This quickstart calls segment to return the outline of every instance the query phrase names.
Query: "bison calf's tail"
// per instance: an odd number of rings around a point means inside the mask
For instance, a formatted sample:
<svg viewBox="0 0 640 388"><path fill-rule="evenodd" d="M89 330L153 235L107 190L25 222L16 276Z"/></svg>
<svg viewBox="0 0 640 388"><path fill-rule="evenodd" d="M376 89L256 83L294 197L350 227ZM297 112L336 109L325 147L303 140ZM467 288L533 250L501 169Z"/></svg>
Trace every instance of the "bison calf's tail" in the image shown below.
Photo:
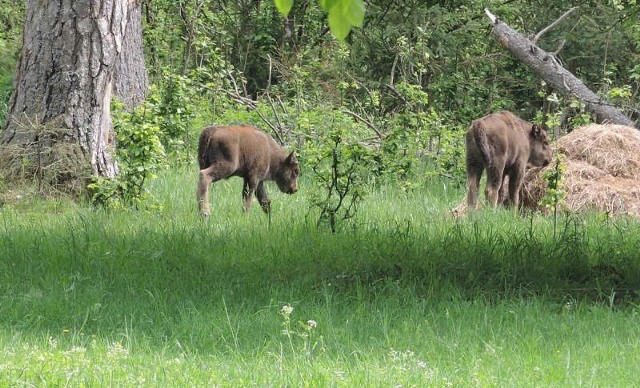
<svg viewBox="0 0 640 388"><path fill-rule="evenodd" d="M485 131L482 125L477 121L472 122L472 131L474 139L480 153L482 159L485 165L490 165L491 154L490 145Z"/></svg>
<svg viewBox="0 0 640 388"><path fill-rule="evenodd" d="M198 158L199 166L201 170L206 168L211 164L211 160L209 160L208 154L207 150L208 150L211 139L212 133L213 135L214 128L208 128L203 130L199 138L198 153Z"/></svg>

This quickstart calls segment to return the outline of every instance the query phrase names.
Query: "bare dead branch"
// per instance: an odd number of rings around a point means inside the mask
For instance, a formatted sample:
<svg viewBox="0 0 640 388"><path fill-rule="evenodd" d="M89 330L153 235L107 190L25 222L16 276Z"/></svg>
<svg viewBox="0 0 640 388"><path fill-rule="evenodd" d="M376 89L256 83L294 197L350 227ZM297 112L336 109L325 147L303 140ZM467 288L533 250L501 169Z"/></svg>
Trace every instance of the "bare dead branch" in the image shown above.
<svg viewBox="0 0 640 388"><path fill-rule="evenodd" d="M272 72L273 64L271 55L268 55L269 63L269 68L268 83L265 91L266 91L265 95L269 103L275 118L277 122L277 127L271 126L276 134L281 141L283 137L282 132L280 129L285 127L284 126L277 111L276 106L270 94L270 87L272 83ZM276 127L281 128L276 131Z"/></svg>
<svg viewBox="0 0 640 388"><path fill-rule="evenodd" d="M492 24L495 24L500 20L486 8L485 7L484 11L490 20Z"/></svg>
<svg viewBox="0 0 640 388"><path fill-rule="evenodd" d="M390 85L394 85L394 81L396 68L399 57L400 56L396 54L396 55L393 62L390 74L390 79L389 83Z"/></svg>
<svg viewBox="0 0 640 388"><path fill-rule="evenodd" d="M257 109L258 101L250 99L250 98L243 96L238 85L238 83L232 73L228 70L227 74L234 87L234 92L227 90L225 91L228 96L234 101L240 104L245 106L250 109L255 111L266 125L270 127L280 144L284 144L284 141L280 132L276 126L261 112ZM246 90L243 83L242 90L246 92ZM271 103L272 107L273 109L273 103Z"/></svg>
<svg viewBox="0 0 640 388"><path fill-rule="evenodd" d="M563 39L556 50L552 54L554 57L557 56L564 47L565 43L566 45L566 41L567 40Z"/></svg>
<svg viewBox="0 0 640 388"><path fill-rule="evenodd" d="M539 39L546 33L552 29L557 25L563 20L565 19L578 9L578 6L574 6L563 14L559 18L536 34L532 41L533 44L536 44Z"/></svg>
<svg viewBox="0 0 640 388"><path fill-rule="evenodd" d="M383 139L383 134L379 131L375 125L368 120L364 118L356 113L349 110L344 109L343 112L350 115L356 119L364 124L375 132L379 139Z"/></svg>

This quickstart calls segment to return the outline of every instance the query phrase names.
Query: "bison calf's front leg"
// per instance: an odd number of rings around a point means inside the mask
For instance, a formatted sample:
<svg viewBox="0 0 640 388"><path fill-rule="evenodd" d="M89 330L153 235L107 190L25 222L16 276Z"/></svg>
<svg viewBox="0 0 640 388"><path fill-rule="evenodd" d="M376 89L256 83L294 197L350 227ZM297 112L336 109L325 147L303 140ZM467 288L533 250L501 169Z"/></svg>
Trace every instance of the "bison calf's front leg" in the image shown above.
<svg viewBox="0 0 640 388"><path fill-rule="evenodd" d="M250 179L245 179L243 187L243 205L244 211L247 212L250 210L252 203L252 198L255 193L258 198L263 209L266 207L261 196L261 191L263 194L266 201L266 192L264 191L263 182ZM269 212L265 210L267 213Z"/></svg>
<svg viewBox="0 0 640 388"><path fill-rule="evenodd" d="M256 196L263 210L266 214L270 214L270 201L267 196L266 190L264 186L264 182L262 181L258 184L256 192Z"/></svg>
<svg viewBox="0 0 640 388"><path fill-rule="evenodd" d="M509 207L513 206L516 210L518 208L520 201L519 197L520 193L520 190L522 186L525 173L525 166L519 166L513 170L509 177L509 194L507 202L507 206Z"/></svg>

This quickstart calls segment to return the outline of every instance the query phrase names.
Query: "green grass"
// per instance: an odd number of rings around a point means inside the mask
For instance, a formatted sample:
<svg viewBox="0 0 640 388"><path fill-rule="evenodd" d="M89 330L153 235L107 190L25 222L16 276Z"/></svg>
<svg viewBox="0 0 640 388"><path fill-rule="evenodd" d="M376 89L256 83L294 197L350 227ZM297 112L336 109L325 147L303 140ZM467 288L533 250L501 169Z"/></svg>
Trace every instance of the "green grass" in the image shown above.
<svg viewBox="0 0 640 388"><path fill-rule="evenodd" d="M317 228L303 180L300 192L289 197L268 186L274 204L271 226L257 204L248 215L241 212L241 181L234 179L212 185L212 216L205 222L196 214L194 171L184 169L165 173L152 187L164 208L159 212L97 210L63 201L24 200L5 205L0 211L0 386L123 386L409 386L478 385L627 386L634 383L640 370L640 324L637 291L640 280L640 222L626 219L613 220L597 215L562 215L554 237L552 220L539 214L518 216L508 211L482 211L468 218L454 219L449 212L463 197L462 190L436 181L408 194L387 185L366 199L355 222L336 234ZM284 305L294 307L290 315L281 313Z"/></svg>

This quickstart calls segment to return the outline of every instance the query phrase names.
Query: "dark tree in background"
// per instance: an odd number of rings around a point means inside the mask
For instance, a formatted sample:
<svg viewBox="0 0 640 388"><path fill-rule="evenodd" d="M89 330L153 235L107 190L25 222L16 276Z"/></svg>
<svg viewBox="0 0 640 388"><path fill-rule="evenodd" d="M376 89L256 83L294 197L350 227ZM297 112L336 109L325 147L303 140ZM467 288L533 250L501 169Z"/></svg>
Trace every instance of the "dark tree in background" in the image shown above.
<svg viewBox="0 0 640 388"><path fill-rule="evenodd" d="M63 160L89 175L112 177L117 173L117 166L114 159L115 138L112 126L110 105L113 95L132 107L144 100L148 84L143 52L140 4L135 0L57 0L53 1L27 0L22 51L15 78L15 88L9 103L7 119L0 137L0 161L5 174L14 174L26 165L35 166L39 169L58 164ZM43 153L43 148L54 152Z"/></svg>

